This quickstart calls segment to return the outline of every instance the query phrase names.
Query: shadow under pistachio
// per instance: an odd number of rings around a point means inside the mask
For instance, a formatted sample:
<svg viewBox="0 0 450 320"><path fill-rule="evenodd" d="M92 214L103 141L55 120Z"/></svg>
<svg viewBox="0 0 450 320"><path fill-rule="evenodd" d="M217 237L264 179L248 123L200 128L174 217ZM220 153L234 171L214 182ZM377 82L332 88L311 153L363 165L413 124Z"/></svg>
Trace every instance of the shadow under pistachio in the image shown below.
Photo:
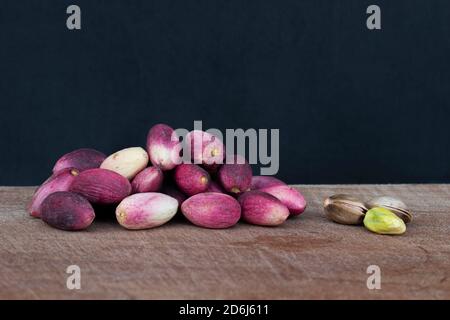
<svg viewBox="0 0 450 320"><path fill-rule="evenodd" d="M115 212L117 205L118 204L108 205L104 205L94 204L91 206L93 206L95 213L96 217L95 218L96 221L111 222L117 222Z"/></svg>

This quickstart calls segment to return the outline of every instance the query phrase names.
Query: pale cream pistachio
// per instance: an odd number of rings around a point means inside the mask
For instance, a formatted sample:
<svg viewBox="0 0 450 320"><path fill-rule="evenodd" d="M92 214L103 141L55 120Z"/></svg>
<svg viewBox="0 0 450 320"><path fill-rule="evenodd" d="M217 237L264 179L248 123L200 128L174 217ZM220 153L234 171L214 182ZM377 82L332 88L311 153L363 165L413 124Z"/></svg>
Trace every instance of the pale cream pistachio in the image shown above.
<svg viewBox="0 0 450 320"><path fill-rule="evenodd" d="M143 148L139 147L134 147L130 148L127 148L116 152L105 159L99 168L111 170L121 175L130 180L132 179L147 166L149 159L147 152Z"/></svg>

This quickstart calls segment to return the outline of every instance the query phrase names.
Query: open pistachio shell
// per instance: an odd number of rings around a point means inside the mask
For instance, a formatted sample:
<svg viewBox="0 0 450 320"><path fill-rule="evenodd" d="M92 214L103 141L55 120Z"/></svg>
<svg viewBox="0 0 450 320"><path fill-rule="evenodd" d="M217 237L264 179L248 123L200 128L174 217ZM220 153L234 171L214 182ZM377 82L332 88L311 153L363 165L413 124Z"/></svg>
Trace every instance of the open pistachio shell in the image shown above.
<svg viewBox="0 0 450 320"><path fill-rule="evenodd" d="M391 211L399 217L406 223L412 222L412 215L410 211L406 205L403 201L397 198L386 196L380 196L382 197L377 197L370 200L365 204L368 209L379 207L385 208Z"/></svg>
<svg viewBox="0 0 450 320"><path fill-rule="evenodd" d="M342 194L337 194L325 199L324 204L324 208L325 214L329 219L333 221L341 224L354 225L362 224L365 214L367 210L363 202L350 195Z"/></svg>

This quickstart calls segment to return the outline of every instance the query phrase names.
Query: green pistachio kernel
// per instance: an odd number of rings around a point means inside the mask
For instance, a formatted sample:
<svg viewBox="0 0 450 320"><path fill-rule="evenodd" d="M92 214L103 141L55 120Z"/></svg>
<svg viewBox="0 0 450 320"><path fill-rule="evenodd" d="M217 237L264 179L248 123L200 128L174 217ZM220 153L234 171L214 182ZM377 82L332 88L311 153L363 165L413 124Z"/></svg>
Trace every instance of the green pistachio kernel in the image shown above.
<svg viewBox="0 0 450 320"><path fill-rule="evenodd" d="M379 234L398 235L403 234L406 230L406 226L403 220L401 219L391 211L385 208L380 207L376 207L367 211L363 222L366 228L371 231Z"/></svg>

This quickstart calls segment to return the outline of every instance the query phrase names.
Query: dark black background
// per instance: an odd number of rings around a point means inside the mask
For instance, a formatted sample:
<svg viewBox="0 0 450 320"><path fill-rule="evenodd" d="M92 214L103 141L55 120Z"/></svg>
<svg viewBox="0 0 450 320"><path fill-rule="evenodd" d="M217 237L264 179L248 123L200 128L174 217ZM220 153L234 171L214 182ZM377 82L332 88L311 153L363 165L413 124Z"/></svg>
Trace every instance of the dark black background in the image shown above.
<svg viewBox="0 0 450 320"><path fill-rule="evenodd" d="M35 185L47 177L55 160L62 154L78 147L93 147L107 153L129 146L144 145L147 131L154 123L165 122L175 127L192 128L194 120L203 120L204 128L279 128L281 136L281 165L279 176L291 183L351 183L450 182L450 98L450 3L446 0L398 0L394 1L334 0L229 0L175 1L123 0L87 1L1 0L0 5L0 168L0 185ZM80 6L82 11L82 31L69 31L66 27L66 7L72 3ZM375 3L382 9L382 31L369 31L366 27L366 7Z"/></svg>

